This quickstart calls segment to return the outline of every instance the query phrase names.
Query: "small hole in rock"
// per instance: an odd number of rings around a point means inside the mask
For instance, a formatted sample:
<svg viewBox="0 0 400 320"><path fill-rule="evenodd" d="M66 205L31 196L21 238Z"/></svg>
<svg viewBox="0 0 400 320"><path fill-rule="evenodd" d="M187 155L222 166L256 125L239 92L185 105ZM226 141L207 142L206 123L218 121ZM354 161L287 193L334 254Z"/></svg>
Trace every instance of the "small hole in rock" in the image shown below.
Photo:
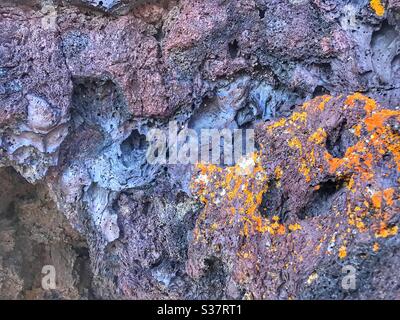
<svg viewBox="0 0 400 320"><path fill-rule="evenodd" d="M259 12L259 16L262 20L265 16L266 10L264 9L260 9L259 7L258 12Z"/></svg>
<svg viewBox="0 0 400 320"><path fill-rule="evenodd" d="M239 46L237 40L235 39L234 41L229 43L228 48L229 46L229 51L228 49L231 58L233 59L237 57L239 52Z"/></svg>

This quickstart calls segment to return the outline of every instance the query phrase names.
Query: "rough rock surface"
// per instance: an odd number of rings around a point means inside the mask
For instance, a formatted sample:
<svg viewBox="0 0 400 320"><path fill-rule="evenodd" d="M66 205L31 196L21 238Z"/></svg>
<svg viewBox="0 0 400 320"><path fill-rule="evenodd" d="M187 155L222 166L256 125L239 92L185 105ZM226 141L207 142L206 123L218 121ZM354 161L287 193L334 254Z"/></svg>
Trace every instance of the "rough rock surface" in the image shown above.
<svg viewBox="0 0 400 320"><path fill-rule="evenodd" d="M78 0L0 0L0 298L36 298L209 299L213 298L256 299L321 299L400 298L398 268L400 263L398 234L400 141L400 3L396 0L369 1L299 0L129 0L98 1ZM169 121L176 121L181 129L255 128L258 150L246 161L252 165L246 177L237 173L238 166L228 167L177 165L150 165L146 160L146 134L153 128L167 129ZM48 292L40 287L43 265L54 265L57 272L57 288ZM341 286L344 266L356 269L356 289L346 290Z"/></svg>

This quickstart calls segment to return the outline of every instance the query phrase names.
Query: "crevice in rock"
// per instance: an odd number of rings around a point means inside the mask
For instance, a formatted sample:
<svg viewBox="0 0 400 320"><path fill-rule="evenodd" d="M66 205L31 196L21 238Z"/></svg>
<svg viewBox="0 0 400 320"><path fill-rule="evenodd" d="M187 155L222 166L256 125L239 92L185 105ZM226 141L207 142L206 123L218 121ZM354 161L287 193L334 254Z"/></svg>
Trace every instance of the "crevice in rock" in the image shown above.
<svg viewBox="0 0 400 320"><path fill-rule="evenodd" d="M348 148L356 143L357 139L347 128L346 130L347 121L345 118L336 129L332 133L328 135L326 145L327 150L333 157L338 158L342 158L345 154Z"/></svg>
<svg viewBox="0 0 400 320"><path fill-rule="evenodd" d="M148 147L148 143L145 135L140 134L138 130L133 130L131 134L123 141L121 145L122 159L124 165L128 167L134 163L142 161L146 153Z"/></svg>
<svg viewBox="0 0 400 320"><path fill-rule="evenodd" d="M205 259L204 263L206 268L204 276L200 280L200 284L207 284L206 288L207 292L200 293L199 299L205 298L212 299L222 299L225 293L222 289L226 287L226 279L227 277L222 260L216 257L210 257Z"/></svg>
<svg viewBox="0 0 400 320"><path fill-rule="evenodd" d="M238 42L235 38L233 41L228 44L228 49L230 57L233 59L237 58L240 50Z"/></svg>
<svg viewBox="0 0 400 320"><path fill-rule="evenodd" d="M318 96L329 95L330 95L330 91L323 86L319 86L321 85L317 86L314 90L312 97L314 98Z"/></svg>
<svg viewBox="0 0 400 320"><path fill-rule="evenodd" d="M264 193L262 197L262 201L258 209L260 213L263 217L270 218L274 216L278 216L281 222L285 222L288 216L288 210L286 204L288 197L280 191L275 182L271 181L267 192Z"/></svg>
<svg viewBox="0 0 400 320"><path fill-rule="evenodd" d="M310 199L304 208L299 212L298 217L304 220L304 219L324 215L329 214L331 211L332 202L336 202L337 198L340 194L344 186L344 181L328 180L321 183L318 189L312 194Z"/></svg>
<svg viewBox="0 0 400 320"><path fill-rule="evenodd" d="M257 8L258 10L258 12L260 19L264 19L266 11L265 9Z"/></svg>

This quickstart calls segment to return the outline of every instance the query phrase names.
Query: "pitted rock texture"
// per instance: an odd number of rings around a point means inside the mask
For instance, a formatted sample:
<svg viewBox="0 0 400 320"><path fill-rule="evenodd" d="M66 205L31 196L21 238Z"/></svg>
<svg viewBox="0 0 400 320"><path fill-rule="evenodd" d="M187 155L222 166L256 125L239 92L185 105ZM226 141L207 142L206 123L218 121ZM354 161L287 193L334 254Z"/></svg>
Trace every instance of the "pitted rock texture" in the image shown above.
<svg viewBox="0 0 400 320"><path fill-rule="evenodd" d="M92 1L86 0L10 1L0 0L0 239L0 298L210 299L217 298L296 299L399 298L398 255L399 172L397 165L399 150L400 65L400 6L397 0L368 1L292 0L134 0ZM257 152L250 156L261 178L233 174L236 167L195 167L188 165L150 165L146 160L146 135L152 128L167 129L169 121L176 121L180 129L256 129ZM58 277L58 288L47 292L40 287L42 265L55 265ZM214 194L232 187L226 179L246 184L248 201ZM353 291L341 288L342 267L351 265L357 270L357 287ZM207 186L199 185L198 170L203 170L201 177L215 171Z"/></svg>

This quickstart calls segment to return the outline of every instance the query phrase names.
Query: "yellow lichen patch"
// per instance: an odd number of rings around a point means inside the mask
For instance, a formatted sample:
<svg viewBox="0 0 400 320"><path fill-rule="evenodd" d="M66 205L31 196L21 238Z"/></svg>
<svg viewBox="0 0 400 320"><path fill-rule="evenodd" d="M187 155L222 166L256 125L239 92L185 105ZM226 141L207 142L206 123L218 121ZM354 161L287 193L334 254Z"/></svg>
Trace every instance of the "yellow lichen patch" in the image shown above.
<svg viewBox="0 0 400 320"><path fill-rule="evenodd" d="M251 257L253 256L251 252L238 252L237 255L242 258L247 259L253 258Z"/></svg>
<svg viewBox="0 0 400 320"><path fill-rule="evenodd" d="M213 206L223 211L226 211L226 217L234 216L234 220L238 220L242 225L241 235L247 237L257 232L263 233L267 232L271 234L283 235L286 231L286 227L279 223L279 217L274 217L270 220L266 218L262 217L258 209L262 203L263 195L268 189L268 178L264 169L261 165L260 157L258 153L254 153L241 160L235 166L231 167L216 169L214 165L197 164L197 168L200 175L206 175L202 179L196 178L191 186L200 200L207 206ZM208 231L216 231L215 227L211 226ZM203 181L207 181L206 186Z"/></svg>
<svg viewBox="0 0 400 320"><path fill-rule="evenodd" d="M290 224L288 227L289 230L293 232L299 230L301 230L301 225L297 223L293 224Z"/></svg>
<svg viewBox="0 0 400 320"><path fill-rule="evenodd" d="M300 113L298 112L294 112L290 118L291 121L294 122L301 122L305 123L307 118L307 113L305 112Z"/></svg>
<svg viewBox="0 0 400 320"><path fill-rule="evenodd" d="M281 167L279 166L277 166L274 171L276 182L277 180L277 187L279 188L281 185L281 181L280 181L283 175L283 171Z"/></svg>
<svg viewBox="0 0 400 320"><path fill-rule="evenodd" d="M218 224L217 223L213 223L211 226L211 230L215 231L216 230L218 229Z"/></svg>
<svg viewBox="0 0 400 320"><path fill-rule="evenodd" d="M365 119L360 119L360 122L353 126L352 131L359 141L347 149L343 157L336 158L326 151L322 152L323 158L328 165L329 173L335 175L340 179L346 181L346 186L362 205L356 205L349 201L347 211L349 228L348 235L354 230L361 232L374 231L376 238L385 238L397 234L398 226L389 227L389 216L388 211L398 196L398 188L392 187L380 191L366 190L361 189L367 183L373 182L376 175L380 175L382 162L385 157L388 168L393 167L392 162L400 172L400 136L396 130L400 119L400 111L379 108L378 104L374 100L359 93L355 93L346 98L344 108L362 108L365 113ZM315 158L314 149L304 144L302 150L305 156L298 161L298 171L303 174L308 183L311 179L311 175L315 173L315 166L319 160ZM316 145L324 146L326 142L326 136L322 128L311 134L307 141ZM346 253L343 246L339 253L343 258ZM295 139L291 139L291 146L296 147ZM307 106L308 110L314 104L310 102Z"/></svg>
<svg viewBox="0 0 400 320"><path fill-rule="evenodd" d="M359 189L362 184L373 182L376 174L381 174L381 168L384 155L388 162L393 161L400 172L400 136L396 130L396 127L400 121L400 112L395 110L381 109L374 100L359 93L355 93L346 98L344 108L362 108L365 113L365 119L354 125L351 131L360 140L347 149L343 157L336 158L326 151L321 154L328 165L329 173L336 175L340 179L346 181L346 186L354 196L358 195L358 201L363 205L355 205L349 201L347 211L349 228L348 235L354 230L362 232L374 231L376 238L385 238L397 234L398 226L388 227L389 216L388 211L398 197L396 188L392 187L381 191L363 190ZM308 145L302 145L304 157L298 161L298 171L302 173L309 183L311 174L315 172L315 166L319 160L315 159L314 148L310 149ZM322 127L310 135L307 141L316 145L324 146L327 140ZM346 253L344 245L338 254L343 258ZM307 109L316 104L308 103ZM390 162L388 168L393 167ZM292 142L291 146L297 145ZM360 191L362 196L359 198Z"/></svg>
<svg viewBox="0 0 400 320"><path fill-rule="evenodd" d="M274 129L279 128L285 126L286 122L286 119L285 118L281 118L281 119L275 122L268 127L268 129L271 133Z"/></svg>
<svg viewBox="0 0 400 320"><path fill-rule="evenodd" d="M353 177L351 177L348 182L347 185L348 190L349 190L353 193L357 190L354 188L355 182Z"/></svg>
<svg viewBox="0 0 400 320"><path fill-rule="evenodd" d="M309 137L308 141L314 143L322 145L324 143L325 143L327 136L327 134L323 128L319 128Z"/></svg>
<svg viewBox="0 0 400 320"><path fill-rule="evenodd" d="M382 0L371 0L370 3L371 8L374 10L375 14L379 16L383 16L385 11L385 9L381 1Z"/></svg>
<svg viewBox="0 0 400 320"><path fill-rule="evenodd" d="M275 177L278 180L280 180L283 175L283 171L281 167L279 166L277 166L274 171Z"/></svg>
<svg viewBox="0 0 400 320"><path fill-rule="evenodd" d="M280 235L284 235L286 232L286 227L282 224L280 224L276 229L277 234Z"/></svg>
<svg viewBox="0 0 400 320"><path fill-rule="evenodd" d="M345 246L341 246L339 249L339 251L338 255L340 259L344 259L347 255L347 248Z"/></svg>
<svg viewBox="0 0 400 320"><path fill-rule="evenodd" d="M344 108L355 108L364 110L366 117L353 127L352 131L359 141L347 149L342 158L336 158L326 151L315 151L322 150L318 146L325 146L327 135L324 128L319 128L307 138L307 143L302 142L299 136L295 135L296 129L300 129L302 134L306 131L291 119L284 133L292 135L288 139L289 147L299 150L301 158L297 160L298 166L298 172L304 176L306 182L310 182L312 177L316 177L316 169L321 154L328 165L330 174L335 174L338 178L346 181L346 186L354 195L359 193L360 183L366 183L373 180L379 169L384 155L395 162L400 172L400 136L391 126L400 121L400 112L395 110L379 109L377 103L372 99L359 93L355 93L346 97ZM397 227L376 227L382 224L386 226L388 222L387 206L393 205L397 189L392 187L378 192L362 192L363 196L359 201L364 204L360 206L349 205L347 212L349 225L359 232L366 232L370 230L376 230L376 237L387 237L395 234ZM322 110L325 108L314 107L321 102L321 97L303 105L303 110L309 111ZM296 113L293 118L298 120L301 113ZM328 101L332 98L327 97L322 102ZM307 119L306 115L302 118Z"/></svg>
<svg viewBox="0 0 400 320"><path fill-rule="evenodd" d="M354 135L359 138L361 136L362 124L357 124L354 128Z"/></svg>
<svg viewBox="0 0 400 320"><path fill-rule="evenodd" d="M328 103L332 98L332 96L326 95L325 95L321 97L322 99L322 101L318 104L318 108L320 111L324 111L326 103Z"/></svg>
<svg viewBox="0 0 400 320"><path fill-rule="evenodd" d="M324 95L316 98L312 102L317 101L317 103L316 105L310 102L306 102L302 105L302 109L306 111L309 111L309 108L312 107L319 110L320 111L324 111L325 107L325 106L333 97L329 95Z"/></svg>
<svg viewBox="0 0 400 320"><path fill-rule="evenodd" d="M298 149L300 152L301 155L302 153L302 145L300 141L297 137L294 137L288 141L288 146L294 149Z"/></svg>
<svg viewBox="0 0 400 320"><path fill-rule="evenodd" d="M301 174L303 174L306 180L306 182L310 182L311 180L310 174L311 170L311 169L308 165L307 161L305 159L301 159L301 164L298 170Z"/></svg>

